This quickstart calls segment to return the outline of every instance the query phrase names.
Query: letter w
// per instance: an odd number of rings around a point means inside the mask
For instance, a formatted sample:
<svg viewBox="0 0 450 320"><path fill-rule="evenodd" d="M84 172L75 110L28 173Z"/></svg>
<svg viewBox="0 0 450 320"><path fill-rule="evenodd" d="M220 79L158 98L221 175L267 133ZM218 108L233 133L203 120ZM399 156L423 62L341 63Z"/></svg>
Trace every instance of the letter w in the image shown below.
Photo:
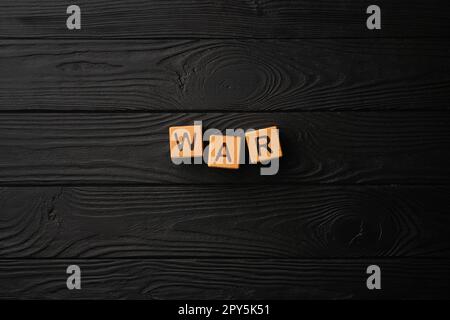
<svg viewBox="0 0 450 320"><path fill-rule="evenodd" d="M182 152L186 148L192 151L193 151L195 143L196 137L196 133L193 134L193 138L191 142L189 134L188 132L184 132L182 136L182 138L181 140L176 132L175 131L174 135L177 145L179 151Z"/></svg>

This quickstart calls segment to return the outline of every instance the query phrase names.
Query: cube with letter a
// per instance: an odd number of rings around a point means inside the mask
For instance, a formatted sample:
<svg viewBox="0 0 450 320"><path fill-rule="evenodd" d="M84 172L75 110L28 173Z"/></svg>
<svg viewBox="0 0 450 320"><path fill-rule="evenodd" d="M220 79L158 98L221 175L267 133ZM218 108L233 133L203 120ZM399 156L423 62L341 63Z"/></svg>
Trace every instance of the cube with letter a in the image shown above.
<svg viewBox="0 0 450 320"><path fill-rule="evenodd" d="M277 127L273 126L274 127L265 128L257 130L252 130L245 133L246 140L249 153L249 160L251 164L255 164L259 162L265 163L276 158L280 158L282 154L279 136L279 131Z"/></svg>
<svg viewBox="0 0 450 320"><path fill-rule="evenodd" d="M241 153L241 137L236 136L211 135L209 140L208 165L210 167L224 168L231 169L238 169L240 161Z"/></svg>
<svg viewBox="0 0 450 320"><path fill-rule="evenodd" d="M171 127L169 128L170 148L170 155L172 159L201 158L203 154L202 125L193 125L191 126L183 126Z"/></svg>

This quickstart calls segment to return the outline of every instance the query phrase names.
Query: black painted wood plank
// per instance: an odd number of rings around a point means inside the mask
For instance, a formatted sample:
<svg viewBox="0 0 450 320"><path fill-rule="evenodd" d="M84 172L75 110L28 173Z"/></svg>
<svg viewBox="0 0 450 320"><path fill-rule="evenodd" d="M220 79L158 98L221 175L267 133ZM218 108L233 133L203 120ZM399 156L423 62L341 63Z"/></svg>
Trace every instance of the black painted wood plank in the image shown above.
<svg viewBox="0 0 450 320"><path fill-rule="evenodd" d="M450 90L450 45L448 41L412 40L385 39L329 40L298 40L282 41L268 40L128 41L60 41L56 42L30 41L2 41L0 45L0 111L11 110L97 111L144 110L174 111L181 110L229 111L322 110L449 110Z"/></svg>
<svg viewBox="0 0 450 320"><path fill-rule="evenodd" d="M62 113L2 114L0 121L0 185L52 184L56 185L117 184L192 183L229 184L287 183L302 184L448 184L450 176L450 112L352 112L348 113L326 112L308 113L241 114L229 113L188 114L146 113L110 113L66 114ZM284 155L280 162L280 170L276 176L261 176L259 165L244 165L238 170L209 168L205 165L174 165L169 157L168 128L175 125L188 125L197 120L202 120L204 130L214 128L222 130L260 128L276 125L280 128L281 141Z"/></svg>
<svg viewBox="0 0 450 320"><path fill-rule="evenodd" d="M22 38L26 37L91 38L137 38L199 37L203 38L220 37L232 38L243 37L269 38L354 37L432 37L449 36L450 25L448 1L442 0L408 0L399 1L379 0L375 3L382 8L382 30L371 31L366 28L366 8L373 3L363 0L338 0L330 1L300 0L296 1L284 0L226 0L221 1L205 0L159 0L155 1L141 0L79 0L75 3L81 7L82 27L80 31L71 31L66 28L66 8L74 2L69 1L51 0L42 1L30 0L3 0L0 12L0 37Z"/></svg>
<svg viewBox="0 0 450 320"><path fill-rule="evenodd" d="M409 299L424 299L449 298L450 280L449 275L450 263L448 259L437 260L429 259L405 259L383 260L378 259L320 260L216 259L200 259L194 260L172 259L140 260L0 260L0 298L15 298L99 299L103 298L116 299L120 298L149 299L349 299L353 298L372 299L382 298ZM71 264L78 264L82 271L81 290L68 290L66 286L66 267ZM375 263L381 267L381 290L368 290L366 286L366 267Z"/></svg>
<svg viewBox="0 0 450 320"><path fill-rule="evenodd" d="M349 187L235 186L159 186L155 187L65 187L3 188L0 192L0 257L17 258L193 258L258 258L403 257L450 257L450 214L450 187Z"/></svg>

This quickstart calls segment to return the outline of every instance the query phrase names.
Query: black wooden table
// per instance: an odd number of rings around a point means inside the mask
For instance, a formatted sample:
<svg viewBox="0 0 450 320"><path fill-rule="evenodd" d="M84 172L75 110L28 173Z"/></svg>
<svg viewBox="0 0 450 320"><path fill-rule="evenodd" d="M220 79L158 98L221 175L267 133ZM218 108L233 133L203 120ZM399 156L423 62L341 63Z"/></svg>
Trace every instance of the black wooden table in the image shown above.
<svg viewBox="0 0 450 320"><path fill-rule="evenodd" d="M236 0L228 1L198 0L79 0L82 30L66 29L68 1L1 0L0 5L0 298L134 298L155 299L450 298L450 8L447 1L387 0L375 1L382 11L382 30L366 29L366 9L371 3L361 0L320 1L316 0ZM189 124L201 119L205 128L261 128L273 125L279 126L283 153L278 175L261 177L258 166L243 165L237 172L198 166L174 166L169 157L168 127ZM375 264L381 268L382 290L366 289L366 267ZM82 290L68 290L66 268L73 263L82 269Z"/></svg>

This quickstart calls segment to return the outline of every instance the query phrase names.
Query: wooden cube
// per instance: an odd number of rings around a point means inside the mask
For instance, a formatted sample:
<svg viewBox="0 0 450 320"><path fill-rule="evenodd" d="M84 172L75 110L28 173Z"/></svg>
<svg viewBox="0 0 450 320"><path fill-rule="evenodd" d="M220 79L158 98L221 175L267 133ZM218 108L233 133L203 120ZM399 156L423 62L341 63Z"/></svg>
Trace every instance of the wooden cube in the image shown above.
<svg viewBox="0 0 450 320"><path fill-rule="evenodd" d="M213 167L231 169L238 169L241 155L241 137L235 136L211 135L209 141L208 164L209 167Z"/></svg>
<svg viewBox="0 0 450 320"><path fill-rule="evenodd" d="M193 125L191 126L183 126L171 127L169 128L170 146L170 154L171 158L177 159L196 158L203 156L203 148L202 129L202 125Z"/></svg>
<svg viewBox="0 0 450 320"><path fill-rule="evenodd" d="M276 126L271 127L257 130L246 132L245 136L249 152L249 160L251 164L255 164L259 162L267 162L271 160L276 158L280 158L282 154L279 136L279 131Z"/></svg>

